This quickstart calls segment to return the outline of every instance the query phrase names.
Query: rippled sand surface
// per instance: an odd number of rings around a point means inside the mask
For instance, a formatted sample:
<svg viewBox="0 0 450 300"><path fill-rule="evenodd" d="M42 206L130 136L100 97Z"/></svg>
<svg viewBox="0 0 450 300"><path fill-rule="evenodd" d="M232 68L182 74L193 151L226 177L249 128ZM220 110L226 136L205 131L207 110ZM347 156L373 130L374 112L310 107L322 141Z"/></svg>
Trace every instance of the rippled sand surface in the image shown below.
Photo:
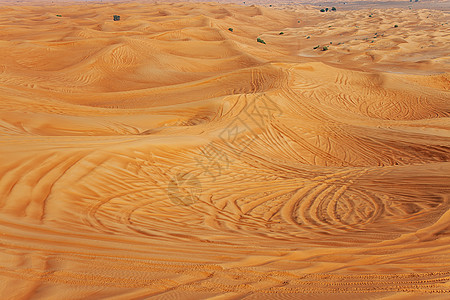
<svg viewBox="0 0 450 300"><path fill-rule="evenodd" d="M141 4L137 3L107 4L103 3L51 5L10 3L0 6L0 294L2 299L236 299L447 299L450 288L450 93L448 12L434 9L377 8L320 13L317 7L294 5L258 6L208 3ZM122 16L119 22L112 21L113 14Z"/></svg>

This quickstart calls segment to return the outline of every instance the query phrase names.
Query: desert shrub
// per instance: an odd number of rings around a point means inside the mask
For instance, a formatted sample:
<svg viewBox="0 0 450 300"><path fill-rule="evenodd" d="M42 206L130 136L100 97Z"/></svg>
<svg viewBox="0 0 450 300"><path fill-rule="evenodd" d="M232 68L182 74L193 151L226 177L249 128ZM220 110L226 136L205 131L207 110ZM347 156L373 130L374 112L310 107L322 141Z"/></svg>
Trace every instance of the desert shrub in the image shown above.
<svg viewBox="0 0 450 300"><path fill-rule="evenodd" d="M397 23L395 26L394 24L394 28L397 28L398 27Z"/></svg>
<svg viewBox="0 0 450 300"><path fill-rule="evenodd" d="M233 32L233 28L232 29L231 27L227 29L231 32Z"/></svg>
<svg viewBox="0 0 450 300"><path fill-rule="evenodd" d="M113 20L115 21L119 21L120 20L120 16L118 15L113 15Z"/></svg>
<svg viewBox="0 0 450 300"><path fill-rule="evenodd" d="M325 9L320 9L320 12L325 12Z"/></svg>
<svg viewBox="0 0 450 300"><path fill-rule="evenodd" d="M62 17L62 15L55 15L58 17Z"/></svg>
<svg viewBox="0 0 450 300"><path fill-rule="evenodd" d="M321 46L319 45L313 48L314 50L319 48Z"/></svg>
<svg viewBox="0 0 450 300"><path fill-rule="evenodd" d="M259 38L257 38L257 42L264 44L266 44L266 43L263 39Z"/></svg>
<svg viewBox="0 0 450 300"><path fill-rule="evenodd" d="M327 51L328 49L328 47L327 46L323 46L322 51Z"/></svg>
<svg viewBox="0 0 450 300"><path fill-rule="evenodd" d="M283 35L284 33L285 32L280 32L279 35Z"/></svg>
<svg viewBox="0 0 450 300"><path fill-rule="evenodd" d="M334 7L331 8L332 11L336 11L336 8Z"/></svg>
<svg viewBox="0 0 450 300"><path fill-rule="evenodd" d="M329 9L327 8L325 8L325 10L327 13Z"/></svg>

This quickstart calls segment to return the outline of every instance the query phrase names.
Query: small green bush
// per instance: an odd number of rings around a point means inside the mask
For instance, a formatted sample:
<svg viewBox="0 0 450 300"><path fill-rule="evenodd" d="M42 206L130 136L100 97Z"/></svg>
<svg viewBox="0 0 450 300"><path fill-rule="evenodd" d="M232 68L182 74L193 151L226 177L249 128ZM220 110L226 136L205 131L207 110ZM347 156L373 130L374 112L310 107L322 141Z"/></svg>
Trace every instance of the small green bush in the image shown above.
<svg viewBox="0 0 450 300"><path fill-rule="evenodd" d="M257 38L257 42L264 44L266 44L266 43L263 39L259 38Z"/></svg>
<svg viewBox="0 0 450 300"><path fill-rule="evenodd" d="M58 17L62 17L62 15L55 15Z"/></svg>
<svg viewBox="0 0 450 300"><path fill-rule="evenodd" d="M233 32L233 28L232 29L231 27L227 29L231 32Z"/></svg>
<svg viewBox="0 0 450 300"><path fill-rule="evenodd" d="M336 11L336 8L334 7L331 8L332 11Z"/></svg>
<svg viewBox="0 0 450 300"><path fill-rule="evenodd" d="M320 12L325 12L325 9L320 9Z"/></svg>
<svg viewBox="0 0 450 300"><path fill-rule="evenodd" d="M314 50L319 48L321 46L319 45L313 48Z"/></svg>
<svg viewBox="0 0 450 300"><path fill-rule="evenodd" d="M323 46L322 51L327 51L328 49L328 47L327 46Z"/></svg>
<svg viewBox="0 0 450 300"><path fill-rule="evenodd" d="M397 28L398 27L397 23L395 26L394 24L394 28Z"/></svg>
<svg viewBox="0 0 450 300"><path fill-rule="evenodd" d="M279 35L283 35L284 33L285 32L280 32Z"/></svg>

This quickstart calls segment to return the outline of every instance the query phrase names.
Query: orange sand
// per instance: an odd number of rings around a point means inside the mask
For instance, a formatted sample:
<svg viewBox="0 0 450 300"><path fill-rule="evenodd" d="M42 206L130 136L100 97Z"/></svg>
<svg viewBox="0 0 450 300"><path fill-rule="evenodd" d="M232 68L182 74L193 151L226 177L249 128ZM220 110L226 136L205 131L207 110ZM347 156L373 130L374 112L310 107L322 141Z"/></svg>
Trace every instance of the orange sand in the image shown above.
<svg viewBox="0 0 450 300"><path fill-rule="evenodd" d="M311 6L277 5L273 7L209 4L101 4L37 5L33 2L26 5L9 4L0 6L0 290L1 299L270 299L447 299L450 288L450 96L448 12L429 9L364 9L323 13ZM121 14L121 22L112 22L112 14ZM255 42L259 36L266 44ZM320 51L328 43L329 51Z"/></svg>

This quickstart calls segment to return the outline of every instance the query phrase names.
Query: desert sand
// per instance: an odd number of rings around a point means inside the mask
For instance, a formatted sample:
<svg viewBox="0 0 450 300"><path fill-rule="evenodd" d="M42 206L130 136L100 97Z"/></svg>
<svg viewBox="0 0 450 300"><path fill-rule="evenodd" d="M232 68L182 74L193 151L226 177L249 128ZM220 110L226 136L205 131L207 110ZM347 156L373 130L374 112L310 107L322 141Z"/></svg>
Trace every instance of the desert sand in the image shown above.
<svg viewBox="0 0 450 300"><path fill-rule="evenodd" d="M372 7L370 3L358 9L336 5L337 12L320 13L320 6L275 2L256 5L205 3L54 3L2 1L0 12L0 299L437 299L448 299L450 291L450 38L448 11L431 7ZM113 22L112 15L121 15L121 21Z"/></svg>

